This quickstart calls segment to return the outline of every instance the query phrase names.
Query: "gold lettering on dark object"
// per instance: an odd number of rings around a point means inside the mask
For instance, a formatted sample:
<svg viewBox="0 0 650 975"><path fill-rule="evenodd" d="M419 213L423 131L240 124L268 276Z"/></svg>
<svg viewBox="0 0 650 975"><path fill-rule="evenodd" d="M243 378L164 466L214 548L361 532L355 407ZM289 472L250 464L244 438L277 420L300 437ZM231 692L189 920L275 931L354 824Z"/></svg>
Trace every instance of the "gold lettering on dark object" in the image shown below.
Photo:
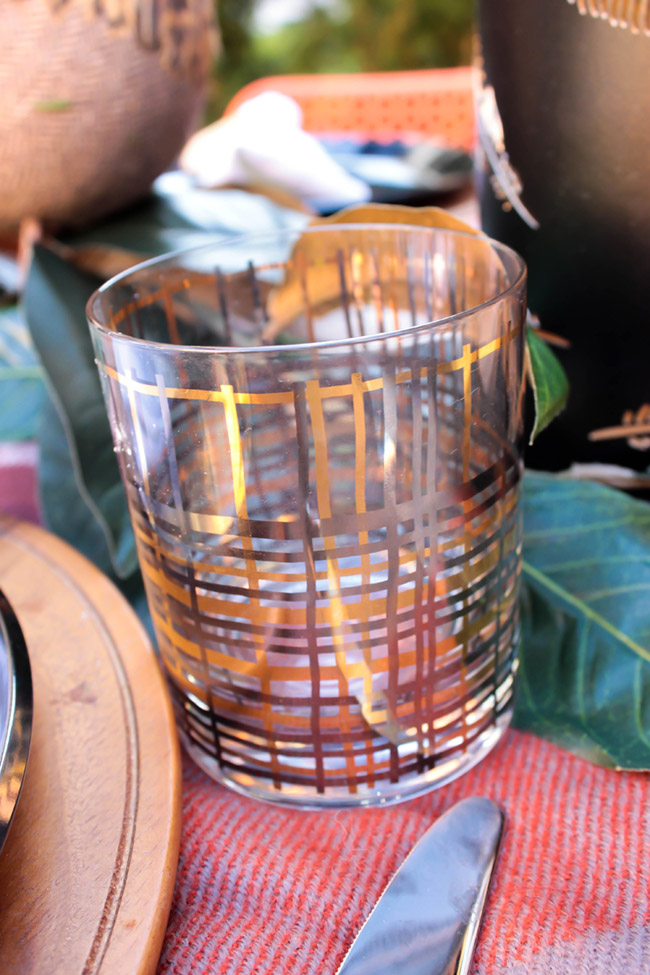
<svg viewBox="0 0 650 975"><path fill-rule="evenodd" d="M650 404L644 404L636 413L632 410L626 410L623 415L622 420L624 425L628 425L644 427L650 426ZM627 442L629 446L636 450L645 451L650 449L650 436L636 436L632 437L628 437Z"/></svg>
<svg viewBox="0 0 650 975"><path fill-rule="evenodd" d="M650 3L646 0L567 0L570 4L575 6L581 15L589 15L593 18L604 20L614 27L629 29L632 33L650 36Z"/></svg>
<svg viewBox="0 0 650 975"><path fill-rule="evenodd" d="M504 210L514 210L528 226L534 229L539 229L539 222L525 205L522 198L523 184L520 176L510 160L506 147L503 126L493 86L487 83L485 73L482 69L481 59L478 55L476 59L478 66L475 78L475 104L479 153L477 161L478 168L491 169L490 181L496 199L501 201Z"/></svg>
<svg viewBox="0 0 650 975"><path fill-rule="evenodd" d="M626 439L629 446L635 450L646 451L650 449L650 404L644 404L636 411L629 409L623 413L621 425L608 427L592 431L589 435L590 441L597 441L619 439Z"/></svg>

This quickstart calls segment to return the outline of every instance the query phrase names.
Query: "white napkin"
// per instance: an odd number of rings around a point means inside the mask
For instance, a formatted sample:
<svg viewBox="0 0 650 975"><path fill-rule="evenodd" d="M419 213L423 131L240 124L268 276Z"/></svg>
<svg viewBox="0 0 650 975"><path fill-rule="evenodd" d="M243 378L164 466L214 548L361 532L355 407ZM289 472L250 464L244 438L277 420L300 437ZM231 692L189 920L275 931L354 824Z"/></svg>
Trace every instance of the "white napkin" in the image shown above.
<svg viewBox="0 0 650 975"><path fill-rule="evenodd" d="M280 189L296 196L318 209L336 209L349 204L364 202L370 198L370 190L365 182L348 174L326 151L316 139L302 129L302 110L292 98L278 92L268 91L245 102L232 114L196 133L185 146L180 158L180 167L191 175L199 186L212 188L229 184Z"/></svg>

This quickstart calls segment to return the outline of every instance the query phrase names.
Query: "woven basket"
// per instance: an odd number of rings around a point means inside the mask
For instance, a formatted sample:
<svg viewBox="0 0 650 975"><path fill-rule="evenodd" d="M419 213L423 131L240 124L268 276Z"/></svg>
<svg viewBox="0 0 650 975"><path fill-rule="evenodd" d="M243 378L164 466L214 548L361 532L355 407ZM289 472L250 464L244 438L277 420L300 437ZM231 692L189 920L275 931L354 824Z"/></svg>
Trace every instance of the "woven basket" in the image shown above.
<svg viewBox="0 0 650 975"><path fill-rule="evenodd" d="M0 61L0 229L12 229L27 215L52 224L79 224L89 222L129 203L145 193L154 178L172 163L197 121L214 49L213 0L0 0L0 36L3 40Z"/></svg>

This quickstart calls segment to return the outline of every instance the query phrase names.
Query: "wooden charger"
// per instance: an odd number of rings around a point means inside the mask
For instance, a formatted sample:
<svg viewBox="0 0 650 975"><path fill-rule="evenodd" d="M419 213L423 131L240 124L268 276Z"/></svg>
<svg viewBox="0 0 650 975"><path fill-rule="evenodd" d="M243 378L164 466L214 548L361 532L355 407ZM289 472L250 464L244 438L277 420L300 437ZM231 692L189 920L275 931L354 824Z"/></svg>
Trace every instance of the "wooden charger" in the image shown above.
<svg viewBox="0 0 650 975"><path fill-rule="evenodd" d="M23 975L148 975L156 969L171 903L180 841L180 770L177 738L170 703L151 645L134 613L112 584L90 563L64 543L33 525L0 519L0 583L18 616L29 650L34 687L34 719L31 752L22 794L0 861L0 968Z"/></svg>

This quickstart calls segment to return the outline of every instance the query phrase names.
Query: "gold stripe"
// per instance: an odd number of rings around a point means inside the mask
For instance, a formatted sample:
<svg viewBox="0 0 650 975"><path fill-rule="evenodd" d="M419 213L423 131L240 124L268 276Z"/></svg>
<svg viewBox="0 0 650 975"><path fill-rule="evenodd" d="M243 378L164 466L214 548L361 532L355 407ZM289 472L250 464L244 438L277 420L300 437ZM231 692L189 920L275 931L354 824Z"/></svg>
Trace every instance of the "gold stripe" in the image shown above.
<svg viewBox="0 0 650 975"><path fill-rule="evenodd" d="M356 513L361 514L366 512L365 490L366 468L366 436L362 373L355 373L351 376L353 391L353 405L355 429L355 495ZM364 646L362 652L366 671L363 678L363 698L360 703L363 717L371 727L376 719L372 709L373 687L373 667L372 652L369 646ZM371 603L368 593L364 593L361 598L358 615L361 624L367 624L371 615ZM361 584L364 586L370 584L371 566L368 552L361 555ZM368 784L370 788L374 784L372 751L369 746L366 753L367 770L371 777ZM359 531L359 542L361 546L367 546L369 539L367 531ZM367 625L360 631L365 642L370 640L370 632ZM385 562L386 570L389 562Z"/></svg>
<svg viewBox="0 0 650 975"><path fill-rule="evenodd" d="M330 551L336 549L336 539L329 536L323 536L323 545L327 560L328 579L330 594L328 606L315 609L315 622L330 622L332 642L338 668L339 694L341 698L349 694L349 684L350 670L346 658L345 644L342 627L346 609L340 598L340 581L338 577L338 558L329 556ZM317 380L308 380L306 384L306 399L310 410L314 447L318 508L320 518L331 518L327 439L319 384ZM350 793L356 793L354 757L347 746L345 752L346 768ZM340 705L341 732L346 733L350 731L350 714L348 705ZM306 623L306 610L302 612Z"/></svg>
<svg viewBox="0 0 650 975"><path fill-rule="evenodd" d="M269 594L263 601L274 605L260 606L260 600L251 598L248 603L239 603L227 598L208 596L197 596L197 604L202 611L223 619L241 619L258 626L269 624L291 627L306 626L307 616L306 608L294 606L282 599L281 594ZM337 558L331 554L328 558L330 590L330 595L323 594L326 605L315 608L315 624L332 624L334 632L338 632L338 643L341 636L339 629L345 622L358 620L358 613L362 600L367 600L368 611L371 618L385 617L386 601L384 595L372 600L367 593L353 603L343 603L340 597L341 589L336 571ZM397 593L397 609L401 611L414 606L414 586ZM281 625L277 616L270 617L271 613L277 614L281 609L282 615ZM328 538L329 552L333 552L333 539ZM424 585L423 598L427 598L428 584Z"/></svg>
<svg viewBox="0 0 650 975"><path fill-rule="evenodd" d="M463 391L464 413L462 453L463 463L463 479L468 482L470 475L470 453L472 410L471 367L472 358L470 345L466 344L463 348ZM474 501L470 500L464 504L472 505Z"/></svg>
<svg viewBox="0 0 650 975"><path fill-rule="evenodd" d="M201 561L196 563L196 569L204 574L216 574L248 578L248 570L237 566L226 566ZM297 582L305 582L307 578L305 572L285 573L260 571L258 559L258 578L262 581ZM164 556L166 560L171 561L182 567L186 567L186 558L175 553L161 543L159 550ZM135 528L136 535L149 545L153 545L154 535L146 533L142 527L136 523ZM405 551L399 557L399 565L405 565L416 560L418 554L414 551ZM346 568L339 568L338 573L339 577L359 575L360 566L351 566ZM372 568L375 573L380 573L386 571L388 567L388 561L372 563ZM315 573L314 577L318 580L324 580L328 578L327 570L322 570ZM452 539L443 546L438 547L440 552L457 544L457 539ZM428 558L431 550L427 546L423 551L423 557Z"/></svg>
<svg viewBox="0 0 650 975"><path fill-rule="evenodd" d="M436 654L438 658L446 657L454 651L462 651L464 645L484 628L494 622L495 611L489 608L481 617L463 626L461 630L438 641L436 647ZM211 648L205 649L209 662L235 674L259 676L257 662L243 660ZM160 616L155 609L151 610L157 625L176 649L199 661L201 652L196 643L183 636L174 628L169 620ZM280 666L272 668L273 679L278 681L295 682L309 681L311 672L309 666ZM347 662L345 670L346 679L364 678L366 671L365 662L353 663ZM337 666L325 666L321 668L321 680L338 681L340 686L342 674L337 659ZM399 652L399 665L404 668L415 666L417 649L411 648ZM373 674L387 673L389 664L388 657L373 659ZM342 695L348 692L345 686Z"/></svg>
<svg viewBox="0 0 650 975"><path fill-rule="evenodd" d="M245 475L240 433L234 391L232 385L222 385L226 423L230 452L233 488L237 515L240 520L248 520ZM271 693L270 669L267 662L264 638L262 634L254 634L257 660L255 674L259 679L262 692L270 697ZM259 599L251 594L253 590L259 590L259 580L255 558L250 558L245 561L248 570L249 604L250 614L262 615ZM264 727L268 734L274 734L274 725L272 709L270 703L264 703L263 708ZM281 789L281 772L277 755L272 754L271 759L274 775L274 787ZM249 554L253 552L252 539L246 535L240 536L243 550ZM200 609L204 609L207 599L197 595L197 603ZM233 611L236 604L230 603L230 607ZM233 664L223 663L226 668Z"/></svg>
<svg viewBox="0 0 650 975"><path fill-rule="evenodd" d="M173 399L218 402L225 404L227 400L239 405L276 405L293 402L293 394L280 392L264 394L235 393L231 387L224 387L220 390L212 390L165 387L165 393L168 399ZM159 391L158 386L133 380L129 380L112 367L104 363L98 363L99 367L110 377L122 385L131 385L134 391L145 395L158 397ZM230 395L223 391L230 388Z"/></svg>
<svg viewBox="0 0 650 975"><path fill-rule="evenodd" d="M292 392L255 393L233 392L232 396L236 405L277 405L294 402ZM222 390L191 389L172 387L165 387L166 396L171 399L224 402L224 394ZM128 379L106 363L101 362L97 365L110 377L122 385L128 386L130 382L133 390L144 395L159 396L158 386ZM470 364L492 354L503 346L505 337L501 336L469 354ZM320 390L320 400L354 395L353 383L340 385L326 387ZM461 358L437 364L436 371L437 375L449 374L465 368L466 358L465 352ZM383 390L383 377L362 382L362 386L364 393ZM412 382L412 370L406 370L396 375L395 382L399 384ZM420 378L427 379L427 367L421 367ZM521 325L510 332L512 339L520 333Z"/></svg>

